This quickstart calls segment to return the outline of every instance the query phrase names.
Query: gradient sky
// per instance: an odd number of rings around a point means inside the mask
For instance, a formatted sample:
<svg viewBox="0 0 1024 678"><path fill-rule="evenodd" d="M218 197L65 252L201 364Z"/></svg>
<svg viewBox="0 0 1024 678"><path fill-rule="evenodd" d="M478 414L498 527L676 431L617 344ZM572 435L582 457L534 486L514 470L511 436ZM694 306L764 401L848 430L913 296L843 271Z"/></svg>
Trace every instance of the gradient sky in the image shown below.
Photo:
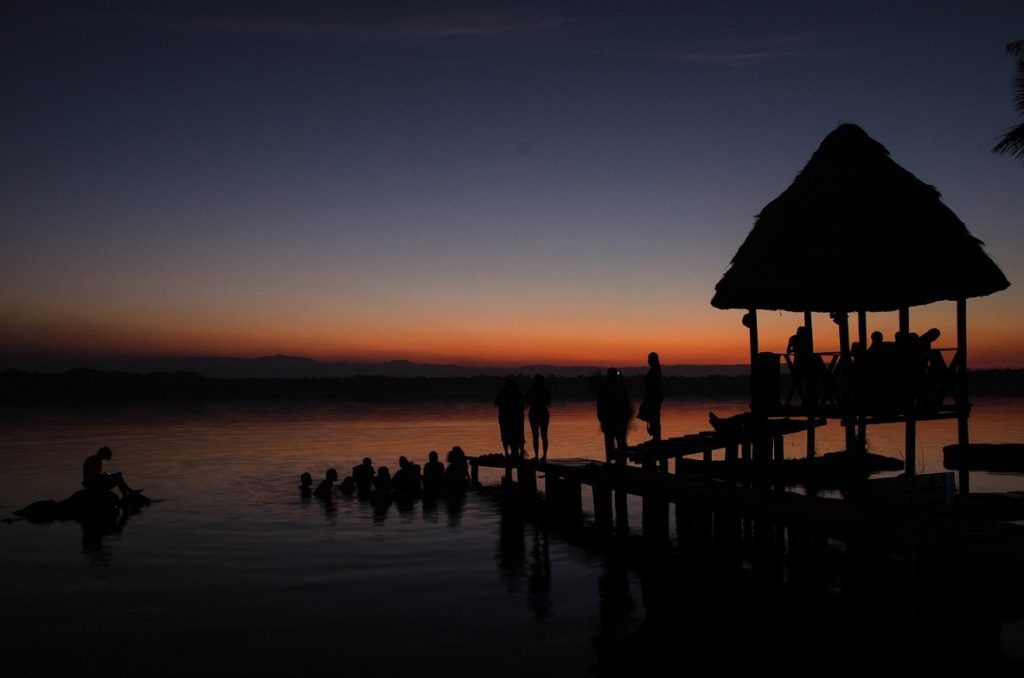
<svg viewBox="0 0 1024 678"><path fill-rule="evenodd" d="M887 147L896 161L938 190L1012 281L1010 290L969 304L974 366L1024 366L1024 162L989 152L1003 130L1016 123L1007 43L1024 37L1024 1L1002 2L759 2L365 3L361 9L325 3L215 3L89 3L6 2L0 10L0 252L0 353L6 355L119 356L296 354L318 358L476 363L642 364L648 350L659 350L665 363L744 362L748 350L740 312L711 309L712 290L762 207L786 188L826 134L843 122L855 122ZM762 325L781 351L799 316L769 312ZM938 324L952 338L953 303L912 311L913 323ZM832 329L822 316L815 339L827 347ZM890 313L871 322L885 330L896 323Z"/></svg>

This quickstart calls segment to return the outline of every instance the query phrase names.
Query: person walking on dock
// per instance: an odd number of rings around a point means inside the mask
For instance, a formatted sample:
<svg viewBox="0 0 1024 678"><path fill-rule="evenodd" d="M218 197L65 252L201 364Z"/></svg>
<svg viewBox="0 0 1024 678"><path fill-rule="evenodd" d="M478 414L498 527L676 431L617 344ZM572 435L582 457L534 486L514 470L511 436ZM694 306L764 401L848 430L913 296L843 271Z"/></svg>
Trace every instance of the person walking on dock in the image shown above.
<svg viewBox="0 0 1024 678"><path fill-rule="evenodd" d="M655 352L651 352L648 356L649 369L645 376L645 393L637 414L637 418L647 422L647 429L653 440L661 440L661 408L664 399L662 385L662 372L659 355Z"/></svg>
<svg viewBox="0 0 1024 678"><path fill-rule="evenodd" d="M524 454L525 444L524 419L525 399L514 379L510 378L506 380L504 388L497 393L493 403L498 407L498 419L504 455L521 458Z"/></svg>
<svg viewBox="0 0 1024 678"><path fill-rule="evenodd" d="M544 385L544 377L540 374L535 374L531 386L526 392L526 401L529 408L528 418L530 425L535 459L539 459L539 437L543 441L543 461L546 461L549 446L548 435L548 428L550 416L549 409L551 402L550 390Z"/></svg>
<svg viewBox="0 0 1024 678"><path fill-rule="evenodd" d="M598 418L604 435L606 456L607 461L625 462L625 454L628 425L633 413L632 406L623 376L615 367L608 369L605 379L598 394L597 407Z"/></svg>

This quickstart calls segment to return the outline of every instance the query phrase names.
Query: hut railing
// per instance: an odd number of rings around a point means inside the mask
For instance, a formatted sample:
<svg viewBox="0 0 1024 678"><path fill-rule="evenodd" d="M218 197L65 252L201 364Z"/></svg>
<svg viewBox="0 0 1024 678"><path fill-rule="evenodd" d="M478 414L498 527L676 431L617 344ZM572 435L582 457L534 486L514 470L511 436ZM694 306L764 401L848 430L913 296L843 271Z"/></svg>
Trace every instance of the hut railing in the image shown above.
<svg viewBox="0 0 1024 678"><path fill-rule="evenodd" d="M832 411L841 412L852 398L855 413L866 416L899 416L912 414L918 416L954 411L968 407L967 399L961 391L961 373L965 368L960 352L954 348L933 348L921 353L900 355L894 352L884 356L860 351L845 357L838 352L830 351L817 352L801 359L788 354L762 353L759 361L761 367L775 365L775 375L784 364L787 379L777 379L785 396L767 410L827 414Z"/></svg>

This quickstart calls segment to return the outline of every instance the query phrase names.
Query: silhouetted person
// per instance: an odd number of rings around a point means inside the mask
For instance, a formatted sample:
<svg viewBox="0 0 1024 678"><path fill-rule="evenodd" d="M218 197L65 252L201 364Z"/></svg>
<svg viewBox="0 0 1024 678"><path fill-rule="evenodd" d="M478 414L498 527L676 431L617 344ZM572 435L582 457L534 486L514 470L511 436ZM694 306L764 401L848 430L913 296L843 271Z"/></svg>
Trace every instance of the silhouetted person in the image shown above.
<svg viewBox="0 0 1024 678"><path fill-rule="evenodd" d="M363 459L361 464L353 467L351 475L359 492L364 493L369 492L372 488L375 474L371 459L367 457Z"/></svg>
<svg viewBox="0 0 1024 678"><path fill-rule="evenodd" d="M107 473L103 471L103 461L112 459L112 452L109 447L103 446L95 454L86 458L83 464L83 475L82 486L88 490L111 490L116 486L120 491L123 497L138 491L131 489L124 480L121 473Z"/></svg>
<svg viewBox="0 0 1024 678"><path fill-rule="evenodd" d="M396 491L406 493L416 493L420 491L421 474L419 465L410 462L404 455L399 458L399 469L392 478L392 485Z"/></svg>
<svg viewBox="0 0 1024 678"><path fill-rule="evenodd" d="M445 470L444 464L440 462L436 451L431 451L428 456L428 460L423 469L423 486L425 490L435 490L443 483Z"/></svg>
<svg viewBox="0 0 1024 678"><path fill-rule="evenodd" d="M305 472L300 475L300 484L299 488L301 496L305 497L309 497L313 495L313 489L312 485L313 481L310 473Z"/></svg>
<svg viewBox="0 0 1024 678"><path fill-rule="evenodd" d="M661 408L663 403L662 372L659 356L655 351L648 354L649 369L645 376L645 393L637 414L637 418L647 422L647 429L653 440L661 440Z"/></svg>
<svg viewBox="0 0 1024 678"><path fill-rule="evenodd" d="M938 339L941 333L937 328L931 328L921 336L922 349L925 354L927 375L923 397L928 407L935 408L941 405L944 399L947 386L948 374L948 367L942 355L941 351L933 346L934 342Z"/></svg>
<svg viewBox="0 0 1024 678"><path fill-rule="evenodd" d="M448 453L447 458L447 465L444 476L444 483L447 489L463 490L469 487L471 481L470 477L468 461L462 448L458 446L454 446Z"/></svg>
<svg viewBox="0 0 1024 678"><path fill-rule="evenodd" d="M392 480L389 469L384 466L382 466L377 469L377 473L373 480L374 489L378 492L389 492L392 486Z"/></svg>
<svg viewBox="0 0 1024 678"><path fill-rule="evenodd" d="M884 340L884 336L882 332L878 331L873 331L870 336L871 341L870 345L867 349L869 353L876 353L883 350Z"/></svg>
<svg viewBox="0 0 1024 678"><path fill-rule="evenodd" d="M806 326L802 325L797 327L795 334L788 341L786 352L791 355L793 378L801 395L803 405L808 405L814 400L814 386L813 379L814 375L813 362L814 358L809 330Z"/></svg>
<svg viewBox="0 0 1024 678"><path fill-rule="evenodd" d="M625 454L628 425L632 414L632 407L622 374L614 367L608 369L597 399L597 415L604 435L606 455L607 460L625 463Z"/></svg>
<svg viewBox="0 0 1024 678"><path fill-rule="evenodd" d="M323 499L327 499L331 498L333 490L333 484L338 478L337 471L333 468L329 468L325 474L325 479L320 482L314 491L314 495L318 498Z"/></svg>
<svg viewBox="0 0 1024 678"><path fill-rule="evenodd" d="M523 454L525 446L524 419L525 400L514 379L508 378L503 388L495 396L494 403L498 410L498 419L503 450L505 455L519 456Z"/></svg>
<svg viewBox="0 0 1024 678"><path fill-rule="evenodd" d="M550 391L544 384L544 377L540 374L535 374L531 385L527 390L525 396L526 402L529 408L528 418L530 425L535 459L539 458L539 437L542 441L543 447L543 461L547 457L549 445L548 430L550 416L549 409L551 402Z"/></svg>

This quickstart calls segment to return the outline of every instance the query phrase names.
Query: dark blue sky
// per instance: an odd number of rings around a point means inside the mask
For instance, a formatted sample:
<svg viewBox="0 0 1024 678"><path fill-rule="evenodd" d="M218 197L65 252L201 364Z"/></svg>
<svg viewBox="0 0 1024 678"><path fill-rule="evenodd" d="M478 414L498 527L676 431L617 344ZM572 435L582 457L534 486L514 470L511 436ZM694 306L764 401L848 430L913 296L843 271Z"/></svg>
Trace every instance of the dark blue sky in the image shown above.
<svg viewBox="0 0 1024 678"><path fill-rule="evenodd" d="M355 8L324 3L7 3L0 11L0 85L5 93L0 141L0 245L3 251L0 345L7 353L299 353L321 357L582 362L645 355L653 342L671 362L742 361L744 336L734 314L710 309L711 291L760 208L784 190L826 134L842 122L855 122L888 147L895 160L937 188L1011 278L1011 290L972 304L973 341L990 364L1024 364L1020 285L1024 271L1024 165L988 151L1015 117L1007 43L1024 37L1024 3L1019 2L684 3L368 3ZM783 316L776 331L782 337L792 322ZM945 319L946 308L923 314Z"/></svg>

